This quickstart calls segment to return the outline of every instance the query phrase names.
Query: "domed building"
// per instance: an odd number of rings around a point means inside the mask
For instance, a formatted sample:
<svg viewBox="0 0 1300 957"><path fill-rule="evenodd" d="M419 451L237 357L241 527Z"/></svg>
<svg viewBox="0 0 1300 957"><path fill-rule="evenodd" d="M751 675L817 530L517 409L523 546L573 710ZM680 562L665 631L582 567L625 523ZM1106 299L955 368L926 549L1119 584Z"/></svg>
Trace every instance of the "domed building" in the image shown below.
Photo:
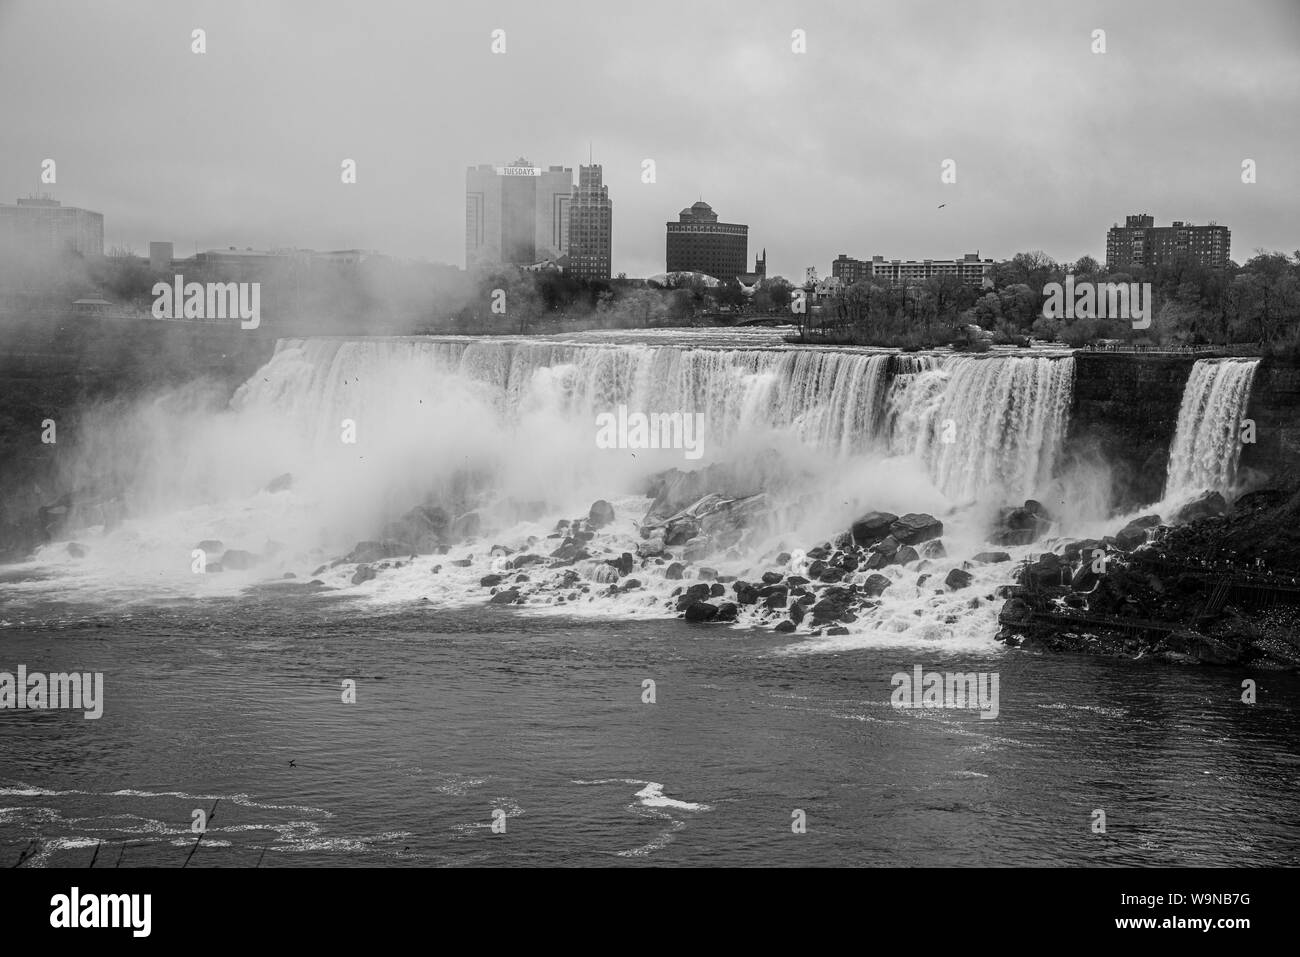
<svg viewBox="0 0 1300 957"><path fill-rule="evenodd" d="M719 223L717 214L708 203L701 200L679 212L679 221L666 223L666 272L670 274L696 272L707 274L724 283L747 273L747 225Z"/></svg>

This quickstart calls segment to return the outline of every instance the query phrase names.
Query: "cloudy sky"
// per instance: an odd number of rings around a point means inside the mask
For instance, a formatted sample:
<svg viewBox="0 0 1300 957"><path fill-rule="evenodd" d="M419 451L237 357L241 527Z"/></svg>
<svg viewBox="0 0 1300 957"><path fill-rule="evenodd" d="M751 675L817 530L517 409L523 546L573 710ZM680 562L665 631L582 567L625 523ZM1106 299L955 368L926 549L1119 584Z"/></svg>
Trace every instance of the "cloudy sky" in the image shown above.
<svg viewBox="0 0 1300 957"><path fill-rule="evenodd" d="M464 167L525 157L540 165L585 163L590 142L614 200L614 270L637 276L664 269L664 223L702 195L726 221L749 223L751 254L766 245L770 271L800 278L809 264L825 274L833 257L944 258L972 251L997 258L1038 248L1061 260L1104 255L1105 230L1131 212L1231 227L1233 258L1243 262L1254 248L1300 248L1300 3L1295 0L1108 2L1025 0L734 2L611 0L428 2L313 0L185 1L0 0L0 202L38 190L41 160L57 161L56 199L104 213L107 245L146 249L149 240L174 240L178 255L213 246L373 248L397 255L464 264ZM357 160L358 184L340 183L340 162ZM191 53L191 30L206 29L207 54ZM492 30L506 31L506 54L490 52ZM1241 163L1257 162L1257 184L1241 183ZM641 162L655 160L657 183L641 183ZM957 183L939 181L945 159L956 160ZM806 31L807 53L791 52L794 29ZM1095 29L1105 29L1106 53L1091 53Z"/></svg>

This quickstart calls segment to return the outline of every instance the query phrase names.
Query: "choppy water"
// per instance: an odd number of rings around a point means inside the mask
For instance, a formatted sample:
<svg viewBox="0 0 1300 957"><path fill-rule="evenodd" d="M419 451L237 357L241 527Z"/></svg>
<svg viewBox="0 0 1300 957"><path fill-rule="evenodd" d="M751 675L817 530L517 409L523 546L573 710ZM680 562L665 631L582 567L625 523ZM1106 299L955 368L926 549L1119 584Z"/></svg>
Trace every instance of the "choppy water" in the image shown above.
<svg viewBox="0 0 1300 957"><path fill-rule="evenodd" d="M1296 676L1084 659L889 647L814 653L772 634L654 622L540 618L493 606L448 613L415 605L373 614L338 596L292 596L270 590L237 598L133 610L129 615L65 606L37 609L46 624L0 629L1 669L104 671L106 706L97 722L72 712L0 712L0 859L13 859L39 837L30 865L86 866L102 841L97 866L180 866L192 845L191 813L221 802L191 866L628 864L721 865L1296 864L1300 813ZM994 721L960 710L903 711L890 707L891 676L919 664L930 670L998 672L1001 708ZM1240 703L1240 681L1249 675L1260 683L1257 705ZM357 703L341 703L341 681L357 681ZM1093 810L1105 810L1107 834L1092 833ZM806 812L807 833L791 832L795 809ZM645 679L655 681L656 704L641 702ZM505 834L490 828L497 810L504 814Z"/></svg>

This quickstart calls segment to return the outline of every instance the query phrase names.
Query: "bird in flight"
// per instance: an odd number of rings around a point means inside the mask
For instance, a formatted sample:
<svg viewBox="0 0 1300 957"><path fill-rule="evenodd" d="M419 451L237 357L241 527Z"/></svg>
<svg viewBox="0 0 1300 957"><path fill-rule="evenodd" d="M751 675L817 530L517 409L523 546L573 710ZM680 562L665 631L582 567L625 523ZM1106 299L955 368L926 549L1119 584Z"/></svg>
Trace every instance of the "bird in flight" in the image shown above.
<svg viewBox="0 0 1300 957"><path fill-rule="evenodd" d="M946 206L946 202L945 204L941 204L936 208L943 208Z"/></svg>

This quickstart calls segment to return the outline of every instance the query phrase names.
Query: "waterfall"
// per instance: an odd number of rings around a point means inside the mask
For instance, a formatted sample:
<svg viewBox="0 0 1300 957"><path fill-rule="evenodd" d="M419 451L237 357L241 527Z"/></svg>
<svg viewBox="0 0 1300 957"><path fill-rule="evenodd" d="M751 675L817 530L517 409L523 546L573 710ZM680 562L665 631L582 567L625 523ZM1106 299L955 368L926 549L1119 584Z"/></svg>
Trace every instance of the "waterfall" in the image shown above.
<svg viewBox="0 0 1300 957"><path fill-rule="evenodd" d="M808 445L840 456L866 451L882 426L890 355L830 351L689 349L673 346L619 345L615 346L503 340L367 339L282 340L269 366L246 384L235 398L238 407L269 406L288 414L305 416L303 429L334 431L338 415L382 406L385 393L392 393L395 380L449 377L480 386L504 421L515 420L545 390L556 412L591 425L597 415L625 404L631 412L704 413L710 442L724 444L749 431L786 430Z"/></svg>
<svg viewBox="0 0 1300 957"><path fill-rule="evenodd" d="M591 441L596 415L625 405L630 412L703 413L707 447L714 452L751 437L782 435L835 458L874 453L912 456L923 463L936 487L953 502L965 503L994 492L998 500L1022 499L1043 493L1052 480L1066 428L1075 366L1070 357L894 355L833 350L689 348L675 345L581 344L540 340L454 340L428 339L282 340L272 361L238 392L233 406L296 418L301 434L313 435L318 445L334 447L340 419L426 415L432 408L468 421L492 409L492 433L507 436L529 417L554 433L567 432L570 449ZM408 442L416 420L403 420Z"/></svg>
<svg viewBox="0 0 1300 957"><path fill-rule="evenodd" d="M1074 358L1016 357L952 357L939 364L921 365L893 394L891 447L896 454L913 454L925 462L937 487L956 502L973 501L994 491L1001 500L1025 499L1042 493L1052 480L1067 427L1074 377Z"/></svg>
<svg viewBox="0 0 1300 957"><path fill-rule="evenodd" d="M1171 443L1164 497L1182 496L1208 490L1223 492L1228 490L1234 481L1241 450L1241 426L1248 406L1258 359L1204 359L1194 364L1183 394L1175 434Z"/></svg>

